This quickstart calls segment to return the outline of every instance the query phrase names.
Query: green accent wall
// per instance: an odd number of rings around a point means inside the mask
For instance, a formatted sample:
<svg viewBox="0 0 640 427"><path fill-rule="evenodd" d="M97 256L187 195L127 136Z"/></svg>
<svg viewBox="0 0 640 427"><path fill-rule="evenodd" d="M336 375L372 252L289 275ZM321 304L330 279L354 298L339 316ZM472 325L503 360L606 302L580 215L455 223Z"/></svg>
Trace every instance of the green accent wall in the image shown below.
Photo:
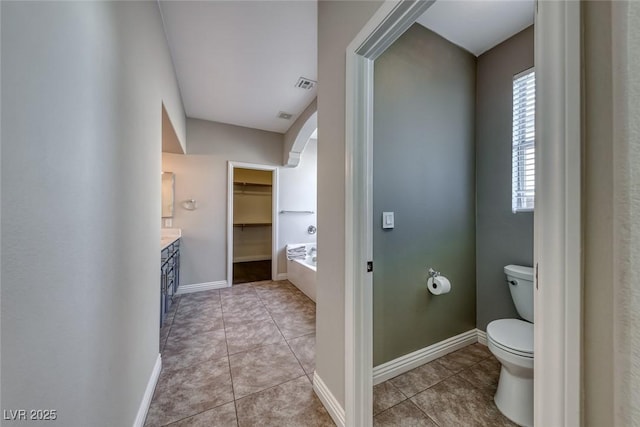
<svg viewBox="0 0 640 427"><path fill-rule="evenodd" d="M427 29L416 24L406 32L375 62L374 81L373 216L374 230L373 239L374 261L373 285L374 315L374 366L472 329L476 326L475 141L475 103L476 57ZM451 280L452 288L450 293L438 296L429 293L426 284L428 267L436 268ZM382 211L395 211L395 229L382 230Z"/></svg>

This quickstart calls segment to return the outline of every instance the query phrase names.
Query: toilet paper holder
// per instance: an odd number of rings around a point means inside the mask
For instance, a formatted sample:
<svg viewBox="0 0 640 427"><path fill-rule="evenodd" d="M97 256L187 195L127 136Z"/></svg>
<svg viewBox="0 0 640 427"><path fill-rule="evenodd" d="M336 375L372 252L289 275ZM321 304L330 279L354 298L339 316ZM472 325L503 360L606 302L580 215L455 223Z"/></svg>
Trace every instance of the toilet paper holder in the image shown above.
<svg viewBox="0 0 640 427"><path fill-rule="evenodd" d="M440 295L449 293L451 289L451 284L448 278L444 276L438 271L430 267L428 270L429 277L427 281L427 288L431 294L436 295Z"/></svg>
<svg viewBox="0 0 640 427"><path fill-rule="evenodd" d="M440 276L441 276L441 274L440 272L433 269L434 268L429 268L428 271L429 276L433 278Z"/></svg>

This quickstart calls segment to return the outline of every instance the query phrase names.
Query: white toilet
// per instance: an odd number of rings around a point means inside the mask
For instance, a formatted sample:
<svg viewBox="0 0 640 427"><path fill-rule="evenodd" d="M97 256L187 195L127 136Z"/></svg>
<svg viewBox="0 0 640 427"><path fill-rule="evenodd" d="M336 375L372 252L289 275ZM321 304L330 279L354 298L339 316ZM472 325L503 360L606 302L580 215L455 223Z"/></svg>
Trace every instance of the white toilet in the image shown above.
<svg viewBox="0 0 640 427"><path fill-rule="evenodd" d="M502 319L493 321L487 325L487 335L488 347L502 365L497 391L494 400L500 411L509 419L522 426L533 427L533 387L534 353L533 344L534 340L533 313L533 268L514 265L509 265L504 268L511 294L518 314L525 320L515 319Z"/></svg>

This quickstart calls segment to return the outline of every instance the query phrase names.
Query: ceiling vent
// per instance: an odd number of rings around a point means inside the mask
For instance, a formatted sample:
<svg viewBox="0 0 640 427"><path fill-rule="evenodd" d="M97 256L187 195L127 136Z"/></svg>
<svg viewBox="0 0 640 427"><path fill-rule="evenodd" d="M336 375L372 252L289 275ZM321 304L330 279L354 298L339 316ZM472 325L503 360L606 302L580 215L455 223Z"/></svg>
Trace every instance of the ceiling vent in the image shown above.
<svg viewBox="0 0 640 427"><path fill-rule="evenodd" d="M313 80L303 77L300 77L295 85L295 87L303 89L308 90L312 89L316 84L317 82Z"/></svg>
<svg viewBox="0 0 640 427"><path fill-rule="evenodd" d="M293 115L292 114L280 111L277 117L282 119L289 120L291 119Z"/></svg>

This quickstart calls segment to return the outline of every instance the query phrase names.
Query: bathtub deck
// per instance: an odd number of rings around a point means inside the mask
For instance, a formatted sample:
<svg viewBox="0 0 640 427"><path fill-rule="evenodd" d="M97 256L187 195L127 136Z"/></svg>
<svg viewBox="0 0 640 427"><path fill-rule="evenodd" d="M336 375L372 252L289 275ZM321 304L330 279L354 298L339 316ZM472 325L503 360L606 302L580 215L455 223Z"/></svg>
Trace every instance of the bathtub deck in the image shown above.
<svg viewBox="0 0 640 427"><path fill-rule="evenodd" d="M307 264L303 261L293 260L287 260L287 268L288 280L295 286L312 300L316 302L316 272L315 268Z"/></svg>

